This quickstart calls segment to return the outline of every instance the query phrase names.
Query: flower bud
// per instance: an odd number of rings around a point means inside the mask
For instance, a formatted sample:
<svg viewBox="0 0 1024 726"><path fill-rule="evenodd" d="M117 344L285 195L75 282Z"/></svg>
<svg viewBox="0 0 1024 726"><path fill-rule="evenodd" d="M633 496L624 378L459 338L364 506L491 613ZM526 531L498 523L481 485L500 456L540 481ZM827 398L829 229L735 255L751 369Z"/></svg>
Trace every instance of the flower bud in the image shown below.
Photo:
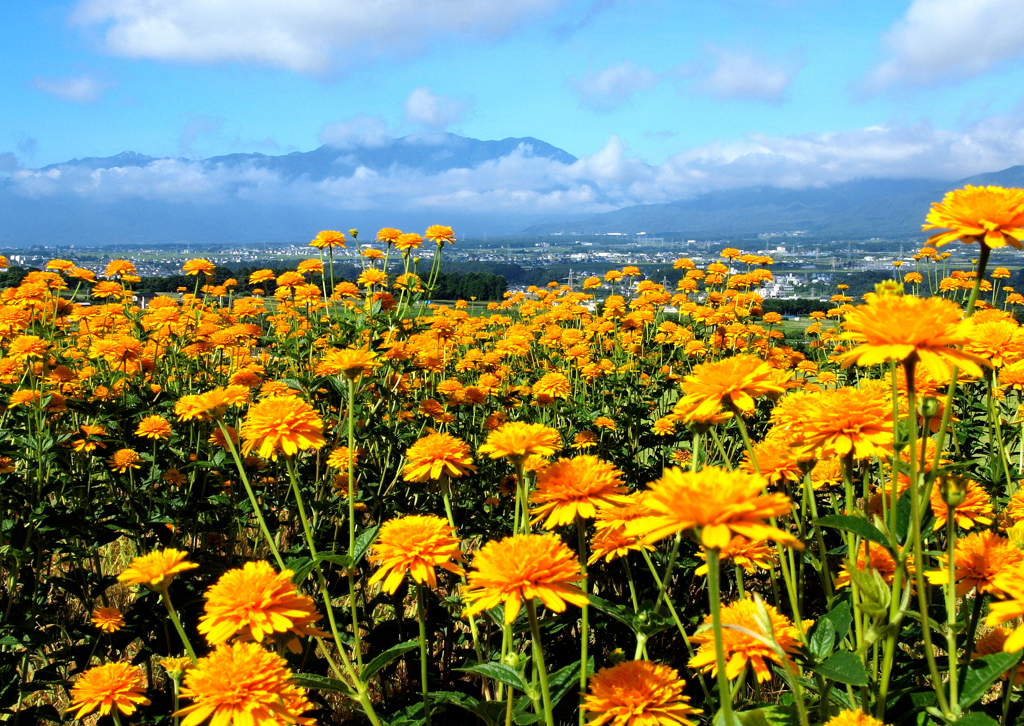
<svg viewBox="0 0 1024 726"><path fill-rule="evenodd" d="M950 508L955 508L965 501L967 493L968 479L962 476L950 475L942 475L939 480L940 494L943 502Z"/></svg>
<svg viewBox="0 0 1024 726"><path fill-rule="evenodd" d="M922 399L920 407L922 416L926 418L933 418L939 413L939 402L935 397L927 396Z"/></svg>

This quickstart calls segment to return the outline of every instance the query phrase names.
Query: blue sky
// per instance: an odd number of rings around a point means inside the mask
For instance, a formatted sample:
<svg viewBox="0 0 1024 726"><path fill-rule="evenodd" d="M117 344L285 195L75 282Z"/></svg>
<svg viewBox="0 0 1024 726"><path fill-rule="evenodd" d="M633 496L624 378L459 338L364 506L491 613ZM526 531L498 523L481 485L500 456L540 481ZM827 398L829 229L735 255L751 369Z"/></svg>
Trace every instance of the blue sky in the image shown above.
<svg viewBox="0 0 1024 726"><path fill-rule="evenodd" d="M8 173L83 156L107 156L126 150L192 159L233 152L288 153L360 134L394 136L444 130L478 138L535 136L582 158L586 165L571 172L594 187L619 185L615 204L671 198L695 189L735 186L746 180L796 185L867 176L938 176L952 179L1024 162L1024 18L1019 0L328 0L85 0L59 2L7 3L0 29L0 156Z"/></svg>

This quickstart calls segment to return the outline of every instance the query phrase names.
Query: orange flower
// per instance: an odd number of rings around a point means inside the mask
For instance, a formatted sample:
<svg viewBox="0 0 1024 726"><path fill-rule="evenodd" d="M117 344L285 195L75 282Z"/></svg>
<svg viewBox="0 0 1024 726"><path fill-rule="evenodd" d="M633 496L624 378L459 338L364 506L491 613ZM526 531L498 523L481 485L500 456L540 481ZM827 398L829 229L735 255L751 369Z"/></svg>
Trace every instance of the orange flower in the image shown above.
<svg viewBox="0 0 1024 726"><path fill-rule="evenodd" d="M552 398L558 398L567 399L571 392L571 386L568 379L564 374L557 372L553 372L544 375L533 385L532 389L533 395L537 397L546 396Z"/></svg>
<svg viewBox="0 0 1024 726"><path fill-rule="evenodd" d="M976 587L980 593L997 594L992 582L997 574L1007 569L1024 563L1024 552L1008 539L989 531L983 531L957 539L954 555L954 572L957 596L962 597ZM933 585L949 584L948 556L939 555L941 569L925 573L929 581Z"/></svg>
<svg viewBox="0 0 1024 726"><path fill-rule="evenodd" d="M433 588L437 586L435 567L440 567L456 574L464 574L463 568L456 563L462 561L459 539L454 536L454 530L445 519L431 515L411 515L389 520L383 524L372 552L368 558L370 562L380 564L379 568L369 580L370 586L384 580L383 589L390 594L395 593L407 571L415 581Z"/></svg>
<svg viewBox="0 0 1024 726"><path fill-rule="evenodd" d="M277 726L281 724L314 724L314 720L300 717L312 707L305 695L305 691L292 683L292 674L282 656L266 650L256 643L239 642L232 645L221 645L187 672L181 695L195 703L174 713L175 717L185 716L180 726L197 726L207 720L218 725Z"/></svg>
<svg viewBox="0 0 1024 726"><path fill-rule="evenodd" d="M137 272L134 264L126 260L113 260L107 264L103 273L105 277L110 277L128 275L133 275Z"/></svg>
<svg viewBox="0 0 1024 726"><path fill-rule="evenodd" d="M788 397L782 400L772 413L772 418L782 430L780 435L791 440L800 454L820 459L832 456L842 457L851 452L856 459L890 455L892 449L893 437L892 406L885 393L875 388L859 388L843 387L838 389Z"/></svg>
<svg viewBox="0 0 1024 726"><path fill-rule="evenodd" d="M699 472L688 472L678 468L665 469L662 478L649 484L649 494L644 503L655 513L627 523L627 533L641 535L645 542L650 543L679 532L695 529L699 530L700 540L705 547L721 549L726 547L735 533L756 541L768 539L802 550L803 546L793 535L764 523L767 518L788 514L792 506L785 494L760 494L766 483L762 477L739 471L729 471L716 467L707 467Z"/></svg>
<svg viewBox="0 0 1024 726"><path fill-rule="evenodd" d="M862 366L877 365L889 360L902 361L915 356L931 375L937 378L948 376L952 367L957 366L972 375L981 376L981 365L988 365L982 357L956 349L968 342L972 328L971 322L964 320L961 308L953 301L942 298L922 298L906 295L882 295L868 294L868 304L850 310L846 315L845 332L840 338L861 343L855 348L839 357L844 368L855 363Z"/></svg>
<svg viewBox="0 0 1024 726"><path fill-rule="evenodd" d="M585 455L570 459L560 459L546 467L538 476L536 490L530 494L530 501L538 505L532 511L534 523L544 520L544 528L549 529L573 523L576 518L591 519L597 514L598 509L631 503L629 497L625 496L627 490L621 478L623 474L612 464L592 455Z"/></svg>
<svg viewBox="0 0 1024 726"><path fill-rule="evenodd" d="M799 649L799 634L789 619L768 604L755 603L752 599L746 597L721 609L722 636L726 667L726 675L731 680L739 676L748 663L752 665L757 681L763 682L772 678L766 661L784 664L776 650L753 636L728 626L737 626L776 643L786 655L785 660L795 673L796 666L791 657ZM689 638L700 646L696 654L689 662L690 667L717 675L716 656L713 633L710 627L711 615L705 618L706 629ZM771 628L766 633L758 612L760 604L766 611Z"/></svg>
<svg viewBox="0 0 1024 726"><path fill-rule="evenodd" d="M478 448L479 453L485 453L494 459L507 457L519 464L532 455L551 456L561 449L560 435L558 431L542 424L534 423L510 422L503 425L489 434L484 445Z"/></svg>
<svg viewBox="0 0 1024 726"><path fill-rule="evenodd" d="M394 243L395 248L405 253L410 252L423 246L423 239L420 235L413 233L402 233Z"/></svg>
<svg viewBox="0 0 1024 726"><path fill-rule="evenodd" d="M299 594L291 579L294 573L290 570L275 572L272 566L265 561L247 562L241 569L228 570L206 592L205 614L200 618L198 629L212 646L222 644L239 634L242 640L262 641L269 636L287 632L299 637L323 634L309 626L320 618L310 597Z"/></svg>
<svg viewBox="0 0 1024 726"><path fill-rule="evenodd" d="M130 584L144 585L156 590L160 590L166 587L177 574L199 566L195 563L184 561L188 553L174 549L166 549L152 552L146 555L135 558L126 570L117 577L118 581Z"/></svg>
<svg viewBox="0 0 1024 726"><path fill-rule="evenodd" d="M456 240L451 227L440 225L433 225L427 228L424 236L428 239L435 242L439 247L445 244L454 244Z"/></svg>
<svg viewBox="0 0 1024 726"><path fill-rule="evenodd" d="M418 440L406 451L406 462L403 472L403 479L408 482L422 482L439 479L443 476L457 478L476 471L469 447L463 440L446 433L432 433Z"/></svg>
<svg viewBox="0 0 1024 726"><path fill-rule="evenodd" d="M316 237L310 242L310 246L320 249L332 249L336 247L346 248L345 237L343 233L331 230L326 230L318 233Z"/></svg>
<svg viewBox="0 0 1024 726"><path fill-rule="evenodd" d="M973 480L962 480L966 486L966 493L963 501L953 509L953 516L959 526L964 529L971 529L975 524L988 525L993 521L993 507L988 494L982 486ZM932 490L930 498L931 507L935 518L933 529L938 530L944 527L947 522L947 505L942 499L940 482L936 481Z"/></svg>
<svg viewBox="0 0 1024 726"><path fill-rule="evenodd" d="M727 546L721 549L719 554L722 561L731 560L734 565L741 567L748 573L754 573L757 569L772 570L775 564L775 550L764 541L753 541L741 536L737 536L732 538ZM698 575L707 575L709 566L705 563L697 568L694 572ZM706 551L701 550L696 555L703 560L707 559Z"/></svg>
<svg viewBox="0 0 1024 726"><path fill-rule="evenodd" d="M574 584L581 579L580 565L574 553L557 536L524 534L486 543L473 560L474 570L468 574L468 586L463 590L462 599L469 604L463 615L471 616L504 603L504 622L509 625L516 620L524 601L539 598L547 607L556 612L564 612L567 603L581 607L589 602L587 596Z"/></svg>
<svg viewBox="0 0 1024 726"><path fill-rule="evenodd" d="M863 571L867 569L877 571L885 583L891 584L894 578L896 567L895 561L888 549L876 543L864 541L863 547L858 548L856 566L857 570ZM848 559L843 565L841 571L835 580L835 588L849 587L851 581L850 563ZM908 569L912 569L912 563L908 562Z"/></svg>
<svg viewBox="0 0 1024 726"><path fill-rule="evenodd" d="M244 441L242 454L247 455L255 449L258 455L266 459L276 459L279 453L292 457L301 450L316 449L324 446L326 442L322 433L323 423L316 411L306 402L294 396L275 396L263 400L250 408L242 424L240 433Z"/></svg>
<svg viewBox="0 0 1024 726"><path fill-rule="evenodd" d="M858 708L854 710L844 710L826 722L824 726L886 726L883 722L868 715Z"/></svg>
<svg viewBox="0 0 1024 726"><path fill-rule="evenodd" d="M125 621L121 612L115 607L98 607L91 613L91 621L93 625L103 632L108 633L113 633L125 626Z"/></svg>
<svg viewBox="0 0 1024 726"><path fill-rule="evenodd" d="M214 275L215 265L211 262L204 259L193 259L185 262L182 268L186 275L191 276L197 276L201 274L208 277Z"/></svg>
<svg viewBox="0 0 1024 726"><path fill-rule="evenodd" d="M929 238L928 243L937 247L958 239L966 243L983 242L994 249L1008 244L1022 250L1021 240L1024 240L1024 190L991 186L982 187L968 185L961 189L948 192L941 203L933 203L922 230L946 229L951 231L938 233Z"/></svg>
<svg viewBox="0 0 1024 726"><path fill-rule="evenodd" d="M108 463L111 470L120 473L125 473L130 469L139 469L141 464L142 460L138 453L131 449L123 448L113 453Z"/></svg>
<svg viewBox="0 0 1024 726"><path fill-rule="evenodd" d="M139 424L135 432L137 436L158 440L165 440L169 438L171 434L171 425L166 419L158 415L146 416Z"/></svg>
<svg viewBox="0 0 1024 726"><path fill-rule="evenodd" d="M117 662L96 666L84 672L75 683L71 692L72 701L70 707L78 710L74 717L78 719L98 709L101 716L109 715L114 707L121 713L128 715L134 714L138 705L149 705L150 701L145 695L145 678L140 669L129 664Z"/></svg>
<svg viewBox="0 0 1024 726"><path fill-rule="evenodd" d="M644 660L623 662L601 670L589 680L590 693L586 695L583 706L591 717L586 726L602 726L607 723L613 726L695 726L690 717L703 711L689 706L689 697L683 694L685 682L674 668Z"/></svg>
<svg viewBox="0 0 1024 726"><path fill-rule="evenodd" d="M990 612L986 620L986 625L992 627L1000 625L1011 620L1015 620L1024 616L1024 564L1019 564L1004 569L996 574L992 581L992 586L994 590L1004 595L1006 599L1001 602L992 602L989 607ZM1004 652L1014 652L1024 648L1024 625L1016 628L1006 641L1003 648Z"/></svg>
<svg viewBox="0 0 1024 726"><path fill-rule="evenodd" d="M376 360L376 353L365 349L329 350L316 368L317 375L334 375L343 374L351 380L354 380L380 364Z"/></svg>
<svg viewBox="0 0 1024 726"><path fill-rule="evenodd" d="M1011 629L999 627L990 631L976 641L973 652L973 658L982 657L998 653L1004 652L1006 642L1012 633ZM1012 670L1014 674L1013 684L1018 686L1024 684L1024 665L1017 665L1015 668L1008 670L1000 676L1003 681L1007 680Z"/></svg>
<svg viewBox="0 0 1024 726"><path fill-rule="evenodd" d="M692 374L686 376L681 386L684 396L683 402L697 405L691 414L696 417L705 417L714 414L720 406L731 407L745 414L751 413L754 409L754 399L767 394L784 394L785 388L780 384L777 372L761 359L747 354L741 354L720 360L701 364L694 368Z"/></svg>
<svg viewBox="0 0 1024 726"><path fill-rule="evenodd" d="M740 465L741 469L751 474L758 473L753 464L755 460L761 476L765 477L770 485L778 487L788 483L796 483L802 480L803 473L791 447L788 442L777 436L770 435L765 439L754 446L754 461L752 461L749 452L745 453Z"/></svg>

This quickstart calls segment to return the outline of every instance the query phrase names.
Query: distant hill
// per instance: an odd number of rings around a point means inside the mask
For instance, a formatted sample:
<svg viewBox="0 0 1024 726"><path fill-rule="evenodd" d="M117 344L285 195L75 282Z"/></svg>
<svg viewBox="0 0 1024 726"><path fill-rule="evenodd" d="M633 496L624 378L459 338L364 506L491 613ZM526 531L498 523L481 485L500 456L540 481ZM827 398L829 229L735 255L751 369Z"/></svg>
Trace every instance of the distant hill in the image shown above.
<svg viewBox="0 0 1024 726"><path fill-rule="evenodd" d="M650 234L683 234L695 236L755 236L759 234L806 231L814 235L849 239L920 234L922 222L932 202L939 201L946 191L968 184L1024 187L1024 164L996 172L981 174L953 182L930 179L868 179L800 189L786 189L774 187L751 187L710 193L691 200L660 204L630 206L614 211L565 222L535 225L523 230L522 235L627 233L646 232Z"/></svg>

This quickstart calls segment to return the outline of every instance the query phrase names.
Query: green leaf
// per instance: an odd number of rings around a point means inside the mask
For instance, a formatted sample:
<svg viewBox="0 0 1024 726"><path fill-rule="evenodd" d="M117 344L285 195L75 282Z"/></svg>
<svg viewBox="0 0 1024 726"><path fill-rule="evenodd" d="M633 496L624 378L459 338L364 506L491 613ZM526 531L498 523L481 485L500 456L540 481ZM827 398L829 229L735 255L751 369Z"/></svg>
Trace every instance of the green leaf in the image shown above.
<svg viewBox="0 0 1024 726"><path fill-rule="evenodd" d="M1021 661L1022 651L1010 653L999 652L976 659L964 666L967 670L959 702L961 709L967 709L985 694L993 682L1009 669L1013 668Z"/></svg>
<svg viewBox="0 0 1024 726"><path fill-rule="evenodd" d="M459 669L458 670L479 674L491 678L511 687L523 692L529 692L529 687L520 674L514 669L508 665L496 663L484 663L473 666Z"/></svg>
<svg viewBox="0 0 1024 726"><path fill-rule="evenodd" d="M292 557L285 560L285 568L293 571L292 581L297 585L301 585L309 575L315 565L314 559L306 557Z"/></svg>
<svg viewBox="0 0 1024 726"><path fill-rule="evenodd" d="M358 565L369 549L375 539L380 528L379 524L363 530L356 538L354 552L350 554L353 565Z"/></svg>
<svg viewBox="0 0 1024 726"><path fill-rule="evenodd" d="M833 653L827 660L813 668L817 673L827 678L838 682L855 686L866 686L868 682L868 675L861 660L852 652L843 650Z"/></svg>
<svg viewBox="0 0 1024 726"><path fill-rule="evenodd" d="M356 693L348 684L341 680L313 674L305 674L301 673L293 676L293 680L295 684L308 689L313 689L324 690L342 693L352 698L356 698Z"/></svg>
<svg viewBox="0 0 1024 726"><path fill-rule="evenodd" d="M822 661L830 655L834 647L835 639L835 627L831 621L822 617L816 624L809 641L809 651L817 661Z"/></svg>
<svg viewBox="0 0 1024 726"><path fill-rule="evenodd" d="M549 689L551 696L552 708L556 707L565 696L575 688L578 692L580 672L580 664L578 660L562 668L549 677ZM593 673L594 660L591 656L588 660L588 673Z"/></svg>
<svg viewBox="0 0 1024 726"><path fill-rule="evenodd" d="M974 712L961 716L956 722L957 726L998 726L998 722L993 719L989 716L980 712Z"/></svg>
<svg viewBox="0 0 1024 726"><path fill-rule="evenodd" d="M851 605L849 600L844 600L819 619L819 622L823 620L827 620L831 622L833 626L837 643L842 641L848 634L852 625L853 619Z"/></svg>
<svg viewBox="0 0 1024 726"><path fill-rule="evenodd" d="M419 648L420 643L418 639L401 643L385 651L373 658L370 662L366 664L360 677L364 683L368 683L371 677L393 660L410 651Z"/></svg>
<svg viewBox="0 0 1024 726"><path fill-rule="evenodd" d="M891 550L889 539L878 528L863 518L851 515L842 515L836 514L818 518L814 523L818 526L829 527L853 532L862 538L877 543Z"/></svg>
<svg viewBox="0 0 1024 726"><path fill-rule="evenodd" d="M318 553L315 559L318 561L328 562L336 565L346 572L351 567L352 563L351 557L349 555L345 555Z"/></svg>
<svg viewBox="0 0 1024 726"><path fill-rule="evenodd" d="M780 706L767 706L735 714L742 726L797 726L799 720L795 708L788 708Z"/></svg>
<svg viewBox="0 0 1024 726"><path fill-rule="evenodd" d="M433 704L452 704L467 710L483 719L488 726L503 726L506 706L505 702L491 701L479 701L475 698L459 692L443 691L431 692L430 697Z"/></svg>

